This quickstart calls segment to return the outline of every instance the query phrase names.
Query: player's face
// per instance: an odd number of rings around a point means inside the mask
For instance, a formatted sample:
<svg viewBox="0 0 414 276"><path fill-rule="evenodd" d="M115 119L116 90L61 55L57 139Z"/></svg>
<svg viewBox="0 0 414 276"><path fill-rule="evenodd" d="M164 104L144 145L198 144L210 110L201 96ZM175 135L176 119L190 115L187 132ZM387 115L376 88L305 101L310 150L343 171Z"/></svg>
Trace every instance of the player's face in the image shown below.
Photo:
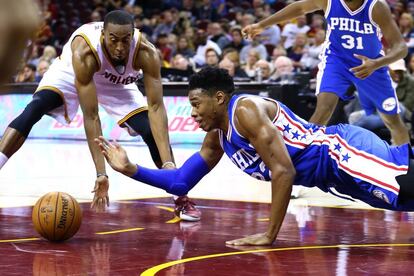
<svg viewBox="0 0 414 276"><path fill-rule="evenodd" d="M130 49L133 36L133 30L131 25L120 25L109 23L104 31L104 41L105 47L112 61L116 62L116 63L120 62L124 62L128 57Z"/></svg>
<svg viewBox="0 0 414 276"><path fill-rule="evenodd" d="M210 96L206 93L201 90L203 89L193 89L195 90L190 90L189 94L189 98L192 109L191 115L198 124L200 128L207 132L215 128L220 124L217 121L217 107L218 109L216 98Z"/></svg>

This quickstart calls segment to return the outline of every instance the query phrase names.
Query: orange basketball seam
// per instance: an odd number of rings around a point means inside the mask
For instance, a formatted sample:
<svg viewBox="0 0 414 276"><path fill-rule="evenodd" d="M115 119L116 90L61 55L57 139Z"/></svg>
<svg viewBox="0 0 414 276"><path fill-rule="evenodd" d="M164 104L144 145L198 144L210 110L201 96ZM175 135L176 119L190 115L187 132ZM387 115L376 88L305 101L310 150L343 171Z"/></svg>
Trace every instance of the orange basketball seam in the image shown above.
<svg viewBox="0 0 414 276"><path fill-rule="evenodd" d="M58 193L55 206L55 216L53 230L53 241L55 241L56 227L57 210L59 199L60 191L59 193L58 191Z"/></svg>
<svg viewBox="0 0 414 276"><path fill-rule="evenodd" d="M37 209L38 223L37 223L40 228L42 233L46 236L47 236L49 235L45 233L47 232L43 229L40 217L39 207L40 207L42 202L44 198L45 197L42 197L39 204ZM42 235L41 232L40 234Z"/></svg>
<svg viewBox="0 0 414 276"><path fill-rule="evenodd" d="M75 220L76 214L76 204L75 200L72 196L68 194L71 201L72 201L73 207L73 213L72 220L69 226L65 232L63 236L64 237L66 237L66 235L71 228L74 220Z"/></svg>

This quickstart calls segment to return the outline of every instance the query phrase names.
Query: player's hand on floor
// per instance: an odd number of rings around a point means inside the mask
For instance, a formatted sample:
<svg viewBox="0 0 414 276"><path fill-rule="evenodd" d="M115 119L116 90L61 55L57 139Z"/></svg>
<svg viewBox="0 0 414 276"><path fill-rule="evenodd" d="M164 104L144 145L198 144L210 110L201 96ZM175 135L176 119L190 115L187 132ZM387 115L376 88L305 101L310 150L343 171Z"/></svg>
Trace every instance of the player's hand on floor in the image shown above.
<svg viewBox="0 0 414 276"><path fill-rule="evenodd" d="M97 212L101 212L105 211L106 207L109 206L109 198L108 194L109 186L109 181L107 177L103 175L97 178L95 182L95 186L93 191L91 192L94 193L94 197L91 206L92 210L93 209Z"/></svg>
<svg viewBox="0 0 414 276"><path fill-rule="evenodd" d="M115 142L110 142L101 136L97 139L94 140L99 146L109 165L115 170L124 174L125 174L130 176L134 174L128 173L128 169L132 169L136 170L136 166L129 161L126 151L118 144Z"/></svg>
<svg viewBox="0 0 414 276"><path fill-rule="evenodd" d="M370 58L361 55L355 54L354 55L354 56L362 61L362 64L358 66L351 68L350 71L353 72L356 77L360 79L364 79L368 77L377 69L377 65L374 59L368 59Z"/></svg>
<svg viewBox="0 0 414 276"><path fill-rule="evenodd" d="M244 245L271 245L273 242L273 240L269 238L266 234L267 233L260 233L254 235L248 236L244 238L237 239L229 241L226 241L226 244L229 245L233 245L237 246Z"/></svg>

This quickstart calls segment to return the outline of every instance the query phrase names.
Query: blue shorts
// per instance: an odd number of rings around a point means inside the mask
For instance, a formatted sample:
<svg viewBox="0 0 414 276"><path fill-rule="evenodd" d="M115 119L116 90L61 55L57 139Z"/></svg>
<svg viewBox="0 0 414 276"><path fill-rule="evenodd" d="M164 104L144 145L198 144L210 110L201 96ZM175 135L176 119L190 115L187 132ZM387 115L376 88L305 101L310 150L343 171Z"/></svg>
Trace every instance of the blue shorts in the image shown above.
<svg viewBox="0 0 414 276"><path fill-rule="evenodd" d="M328 156L329 161L329 176L326 182L331 184L324 190L330 192L335 195L339 196L343 195L360 200L374 207L384 209L404 211L414 211L414 201L401 205L398 199L400 188L398 183L395 178L397 176L407 174L409 159L412 155L411 147L408 144L400 146L390 146L373 133L360 127L339 124L335 126L326 127L326 134L334 141L330 147Z"/></svg>
<svg viewBox="0 0 414 276"><path fill-rule="evenodd" d="M377 110L382 113L387 114L396 114L400 112L398 103L398 99L395 90L392 86L392 81L388 71L388 67L383 67L373 72L370 76L363 80L356 77L349 69L355 66L348 65L336 57L328 56L325 61L322 61L319 65L319 70L317 76L317 81L316 96L320 93L333 93L343 100L349 100L353 98L353 95L349 95L346 93L349 87L354 84L359 94L360 104L368 116Z"/></svg>

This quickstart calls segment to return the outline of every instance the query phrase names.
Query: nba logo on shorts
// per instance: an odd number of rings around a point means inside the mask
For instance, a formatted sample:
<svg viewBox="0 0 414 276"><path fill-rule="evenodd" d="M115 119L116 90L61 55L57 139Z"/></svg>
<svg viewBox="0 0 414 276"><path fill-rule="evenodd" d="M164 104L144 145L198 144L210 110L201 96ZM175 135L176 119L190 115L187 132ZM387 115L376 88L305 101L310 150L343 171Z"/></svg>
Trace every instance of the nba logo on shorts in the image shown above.
<svg viewBox="0 0 414 276"><path fill-rule="evenodd" d="M386 202L386 203L390 204L390 202L387 196L383 191L379 190L373 190L372 193L374 196Z"/></svg>
<svg viewBox="0 0 414 276"><path fill-rule="evenodd" d="M396 106L396 101L394 97L390 97L390 98L385 99L382 104L383 109L386 111L392 111Z"/></svg>

